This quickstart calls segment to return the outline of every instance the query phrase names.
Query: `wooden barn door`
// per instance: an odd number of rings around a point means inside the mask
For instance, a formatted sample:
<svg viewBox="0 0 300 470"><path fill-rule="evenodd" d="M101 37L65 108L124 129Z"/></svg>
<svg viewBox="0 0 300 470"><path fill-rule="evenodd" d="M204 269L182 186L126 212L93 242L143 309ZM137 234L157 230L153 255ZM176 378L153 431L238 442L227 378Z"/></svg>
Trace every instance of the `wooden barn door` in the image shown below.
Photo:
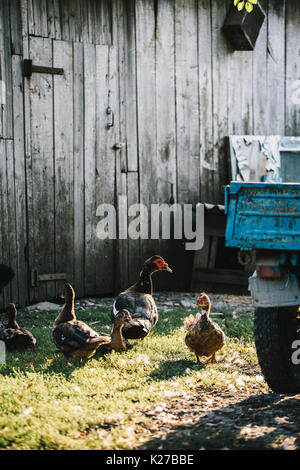
<svg viewBox="0 0 300 470"><path fill-rule="evenodd" d="M114 241L103 242L96 238L97 215L96 210L101 202L115 204L115 152L113 148L116 140L117 119L114 113L117 101L117 79L115 51L112 47L52 40L47 38L30 37L29 57L32 61L32 75L25 80L26 136L26 166L28 193L28 257L30 276L30 301L56 298L61 293L66 279L75 286L77 296L90 295L113 292Z"/></svg>

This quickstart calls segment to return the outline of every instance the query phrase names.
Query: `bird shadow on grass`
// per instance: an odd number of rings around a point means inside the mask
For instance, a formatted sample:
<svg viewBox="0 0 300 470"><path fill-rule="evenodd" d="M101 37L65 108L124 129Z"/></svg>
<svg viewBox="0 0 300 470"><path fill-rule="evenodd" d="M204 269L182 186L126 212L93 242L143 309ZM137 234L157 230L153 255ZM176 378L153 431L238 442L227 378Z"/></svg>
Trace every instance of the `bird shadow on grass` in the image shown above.
<svg viewBox="0 0 300 470"><path fill-rule="evenodd" d="M205 368L205 364L198 364L187 359L177 359L175 360L170 360L163 362L161 362L158 368L153 370L150 374L151 379L156 381L167 380L172 380L177 377L185 376L191 370L200 370Z"/></svg>
<svg viewBox="0 0 300 470"><path fill-rule="evenodd" d="M69 379L72 375L74 371L86 366L88 359L83 359L81 360L72 358L68 359L58 353L57 354L46 369L43 370L44 373L51 373L63 375L65 379Z"/></svg>
<svg viewBox="0 0 300 470"><path fill-rule="evenodd" d="M35 351L36 353L33 358L29 351L23 351L21 362L17 356L18 362L16 362L16 356L9 357L6 364L0 366L0 375L6 376L15 377L21 374L33 373L44 374L52 374L63 375L68 380L72 375L74 371L86 365L87 360L67 359L61 354L53 350L45 352L46 351Z"/></svg>

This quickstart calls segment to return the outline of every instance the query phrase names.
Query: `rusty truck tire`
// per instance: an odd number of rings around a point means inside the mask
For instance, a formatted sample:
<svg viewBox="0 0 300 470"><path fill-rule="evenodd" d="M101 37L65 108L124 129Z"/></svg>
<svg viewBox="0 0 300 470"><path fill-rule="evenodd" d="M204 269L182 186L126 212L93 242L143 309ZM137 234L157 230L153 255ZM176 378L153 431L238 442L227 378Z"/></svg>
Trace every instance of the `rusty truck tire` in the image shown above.
<svg viewBox="0 0 300 470"><path fill-rule="evenodd" d="M300 393L300 364L297 364L300 355L295 348L296 340L300 341L300 317L298 311L298 306L281 308L277 307L267 308L259 308L255 309L254 326L255 343L259 363L263 375L270 388L275 392L280 393Z"/></svg>

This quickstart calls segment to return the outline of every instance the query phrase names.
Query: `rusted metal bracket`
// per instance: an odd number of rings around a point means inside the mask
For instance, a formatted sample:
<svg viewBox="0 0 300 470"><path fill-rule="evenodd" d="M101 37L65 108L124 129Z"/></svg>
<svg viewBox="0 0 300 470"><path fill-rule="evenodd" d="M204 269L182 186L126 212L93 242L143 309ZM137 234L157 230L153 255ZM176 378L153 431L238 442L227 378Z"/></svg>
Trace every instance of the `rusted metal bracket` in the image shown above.
<svg viewBox="0 0 300 470"><path fill-rule="evenodd" d="M63 75L64 73L64 69L60 68L56 68L43 66L37 66L32 64L32 60L30 59L24 59L23 64L23 76L29 78L31 77L33 73L43 73L50 74Z"/></svg>
<svg viewBox="0 0 300 470"><path fill-rule="evenodd" d="M67 276L66 273L45 274L39 274L37 269L32 269L31 272L31 287L38 287L40 282L66 280Z"/></svg>

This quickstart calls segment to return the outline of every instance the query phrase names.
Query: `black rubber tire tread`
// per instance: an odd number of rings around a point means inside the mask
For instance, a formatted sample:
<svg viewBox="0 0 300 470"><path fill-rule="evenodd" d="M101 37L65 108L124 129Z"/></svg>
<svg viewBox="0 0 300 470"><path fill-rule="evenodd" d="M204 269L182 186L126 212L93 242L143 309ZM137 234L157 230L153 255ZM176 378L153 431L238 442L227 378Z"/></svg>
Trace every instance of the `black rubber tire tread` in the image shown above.
<svg viewBox="0 0 300 470"><path fill-rule="evenodd" d="M290 322L292 321L293 309L289 308L286 309L273 307L271 308L258 308L255 310L254 325L254 332L256 349L259 363L264 377L269 386L274 392L281 393L300 393L300 379L299 368L295 371L288 353L290 345L286 332ZM295 306L294 312L298 309Z"/></svg>

